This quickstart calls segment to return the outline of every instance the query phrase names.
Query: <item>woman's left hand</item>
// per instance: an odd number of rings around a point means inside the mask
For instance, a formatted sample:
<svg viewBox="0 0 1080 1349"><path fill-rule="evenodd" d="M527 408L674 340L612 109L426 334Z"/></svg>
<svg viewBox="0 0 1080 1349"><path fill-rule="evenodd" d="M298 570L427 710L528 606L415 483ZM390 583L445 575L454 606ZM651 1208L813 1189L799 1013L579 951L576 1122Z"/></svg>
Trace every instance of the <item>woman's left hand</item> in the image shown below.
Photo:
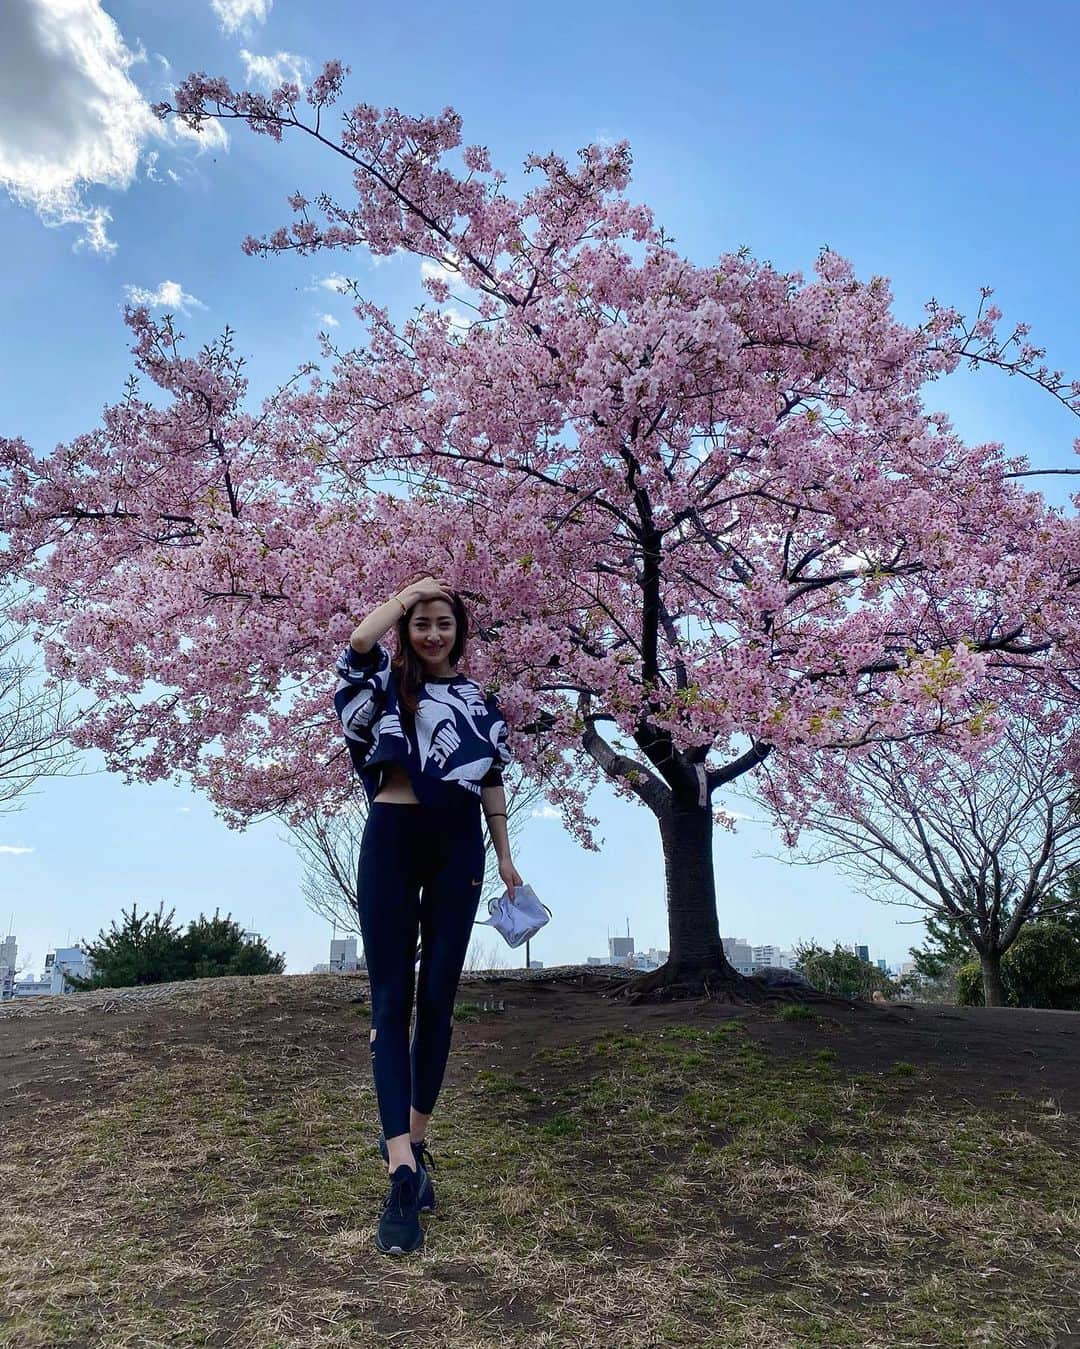
<svg viewBox="0 0 1080 1349"><path fill-rule="evenodd" d="M510 857L499 861L499 874L507 889L512 895L514 887L520 886L524 883Z"/></svg>

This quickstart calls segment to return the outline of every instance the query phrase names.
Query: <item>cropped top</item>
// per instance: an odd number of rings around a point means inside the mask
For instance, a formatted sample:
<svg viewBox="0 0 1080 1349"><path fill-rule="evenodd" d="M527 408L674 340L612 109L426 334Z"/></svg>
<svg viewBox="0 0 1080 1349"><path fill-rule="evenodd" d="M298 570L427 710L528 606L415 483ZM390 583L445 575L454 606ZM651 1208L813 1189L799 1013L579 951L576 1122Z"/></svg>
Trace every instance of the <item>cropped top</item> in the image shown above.
<svg viewBox="0 0 1080 1349"><path fill-rule="evenodd" d="M502 767L511 761L507 729L497 699L465 676L430 676L420 690L415 718L399 705L397 681L387 649L377 642L367 653L358 653L348 644L337 661L334 701L356 773L360 776L370 804L379 791L382 765L395 761L406 767L416 796L421 803L453 808L479 802L482 787L502 785Z"/></svg>

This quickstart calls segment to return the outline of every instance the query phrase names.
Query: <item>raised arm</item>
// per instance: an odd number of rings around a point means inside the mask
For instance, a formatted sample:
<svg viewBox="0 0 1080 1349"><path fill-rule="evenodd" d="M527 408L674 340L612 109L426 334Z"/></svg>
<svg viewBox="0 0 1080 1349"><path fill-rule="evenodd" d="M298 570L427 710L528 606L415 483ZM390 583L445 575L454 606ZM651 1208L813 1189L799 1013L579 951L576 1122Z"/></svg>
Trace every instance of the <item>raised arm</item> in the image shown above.
<svg viewBox="0 0 1080 1349"><path fill-rule="evenodd" d="M350 647L359 654L363 654L371 649L400 617L418 601L436 599L450 599L450 590L448 582L428 576L416 578L393 596L368 614L355 628L350 637Z"/></svg>
<svg viewBox="0 0 1080 1349"><path fill-rule="evenodd" d="M408 608L404 598L395 595L373 610L356 626L351 634L349 644L357 654L364 654L370 650Z"/></svg>

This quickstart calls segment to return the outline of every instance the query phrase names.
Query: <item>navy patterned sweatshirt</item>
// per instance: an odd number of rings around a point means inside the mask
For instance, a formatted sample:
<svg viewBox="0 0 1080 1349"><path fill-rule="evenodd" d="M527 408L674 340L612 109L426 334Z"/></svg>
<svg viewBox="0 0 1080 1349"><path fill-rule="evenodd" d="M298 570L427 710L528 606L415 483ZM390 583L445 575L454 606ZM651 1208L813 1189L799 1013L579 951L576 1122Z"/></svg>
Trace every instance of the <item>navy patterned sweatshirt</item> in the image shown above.
<svg viewBox="0 0 1080 1349"><path fill-rule="evenodd" d="M334 700L355 770L360 775L369 803L377 796L385 763L398 762L406 767L419 802L451 808L479 802L482 787L502 784L502 767L511 761L506 727L497 699L465 676L429 676L420 691L415 719L399 706L397 681L386 647L379 643L361 655L348 644L336 663L338 679Z"/></svg>

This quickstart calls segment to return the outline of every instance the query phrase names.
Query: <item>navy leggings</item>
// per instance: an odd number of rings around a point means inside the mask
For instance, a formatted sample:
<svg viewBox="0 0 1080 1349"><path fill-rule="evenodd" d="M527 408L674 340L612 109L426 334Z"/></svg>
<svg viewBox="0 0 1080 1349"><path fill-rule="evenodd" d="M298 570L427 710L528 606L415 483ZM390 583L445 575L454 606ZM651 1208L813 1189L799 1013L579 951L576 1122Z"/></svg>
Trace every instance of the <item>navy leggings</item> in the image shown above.
<svg viewBox="0 0 1080 1349"><path fill-rule="evenodd" d="M432 1114L449 1058L454 1001L482 891L485 853L479 810L450 812L424 804L377 802L370 804L361 843L358 866L357 901L371 995L371 1055L378 1109L385 1136L391 1138L410 1132L410 1103L419 1113ZM418 981L414 972L418 934L421 950ZM416 1017L411 1042L408 1033L415 996Z"/></svg>

